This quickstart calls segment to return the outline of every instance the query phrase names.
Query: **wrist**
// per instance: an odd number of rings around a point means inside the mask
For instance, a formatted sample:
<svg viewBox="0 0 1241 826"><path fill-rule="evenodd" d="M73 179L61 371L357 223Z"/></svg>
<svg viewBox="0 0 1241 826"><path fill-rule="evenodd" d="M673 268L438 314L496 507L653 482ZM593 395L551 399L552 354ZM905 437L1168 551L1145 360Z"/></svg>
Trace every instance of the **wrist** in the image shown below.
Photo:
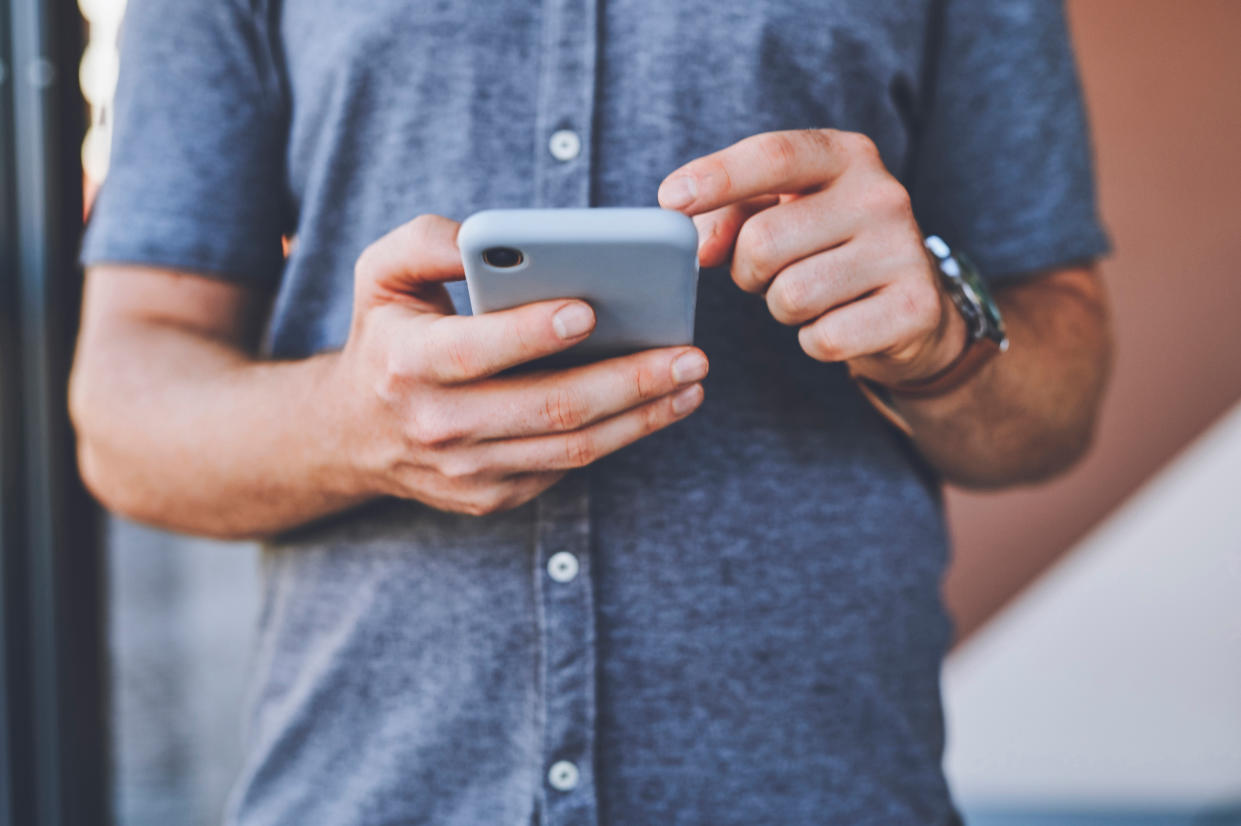
<svg viewBox="0 0 1241 826"><path fill-rule="evenodd" d="M938 289L941 311L941 320L931 348L932 356L928 358L916 374L903 377L901 381L888 385L897 388L906 384L915 384L929 380L942 373L960 360L972 343L972 334L966 321L941 284Z"/></svg>
<svg viewBox="0 0 1241 826"><path fill-rule="evenodd" d="M929 260L938 272L941 319L934 349L937 356L926 361L940 366L912 379L907 378L896 383L882 383L854 371L860 390L882 415L908 435L912 435L912 428L895 407L895 399L924 399L949 395L974 377L994 356L1007 350L1008 342L1000 312L981 276L968 257L953 252L939 236L929 236L923 241Z"/></svg>
<svg viewBox="0 0 1241 826"><path fill-rule="evenodd" d="M974 376L991 358L1007 349L1008 341L1000 311L979 272L967 256L952 251L940 237L932 235L925 238L924 247L939 273L941 298L946 295L956 311L950 315L966 327L966 343L956 357L945 366L925 377L893 386L893 391L905 396L923 398L948 394Z"/></svg>
<svg viewBox="0 0 1241 826"><path fill-rule="evenodd" d="M936 285L939 302L938 322L911 359L866 357L849 364L851 375L885 388L895 389L905 385L915 385L938 375L960 359L970 345L972 337L968 324L941 283Z"/></svg>
<svg viewBox="0 0 1241 826"><path fill-rule="evenodd" d="M356 385L357 370L345 352L330 352L313 357L310 361L317 373L310 378L311 396L308 407L316 412L315 440L321 452L322 484L331 494L361 501L388 493L374 443L379 429L374 423L382 419L375 412L363 409L369 395Z"/></svg>

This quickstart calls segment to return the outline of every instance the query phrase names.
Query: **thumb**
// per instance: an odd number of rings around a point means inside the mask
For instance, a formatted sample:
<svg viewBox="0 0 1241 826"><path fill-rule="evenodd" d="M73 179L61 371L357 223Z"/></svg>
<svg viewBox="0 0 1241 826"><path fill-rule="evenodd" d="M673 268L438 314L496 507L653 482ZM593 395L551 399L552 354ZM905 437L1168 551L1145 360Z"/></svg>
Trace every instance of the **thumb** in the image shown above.
<svg viewBox="0 0 1241 826"><path fill-rule="evenodd" d="M355 308L364 308L386 303L401 303L419 311L453 315L454 309L442 282L461 279L465 275L456 239L460 223L438 215L424 214L396 228L367 247L359 257L355 266Z"/></svg>

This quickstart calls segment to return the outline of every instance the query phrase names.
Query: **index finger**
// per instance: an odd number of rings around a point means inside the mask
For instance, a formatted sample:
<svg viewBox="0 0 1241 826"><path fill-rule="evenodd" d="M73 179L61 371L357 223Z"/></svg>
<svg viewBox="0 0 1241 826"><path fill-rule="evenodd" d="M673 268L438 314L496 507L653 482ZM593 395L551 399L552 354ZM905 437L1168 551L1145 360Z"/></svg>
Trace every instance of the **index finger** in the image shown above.
<svg viewBox="0 0 1241 826"><path fill-rule="evenodd" d="M658 199L661 206L693 215L758 196L808 191L828 184L842 173L848 164L853 135L823 128L762 133L746 138L726 148L691 161L670 174L659 187Z"/></svg>

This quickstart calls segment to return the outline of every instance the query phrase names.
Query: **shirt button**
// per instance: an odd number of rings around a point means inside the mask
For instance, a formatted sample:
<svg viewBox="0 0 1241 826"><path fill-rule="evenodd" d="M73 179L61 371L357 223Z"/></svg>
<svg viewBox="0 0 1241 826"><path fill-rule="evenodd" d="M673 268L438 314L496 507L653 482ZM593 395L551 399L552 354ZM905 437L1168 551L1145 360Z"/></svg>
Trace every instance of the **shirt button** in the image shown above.
<svg viewBox="0 0 1241 826"><path fill-rule="evenodd" d="M547 564L549 575L558 582L568 582L575 578L579 570L579 563L575 555L566 551L561 551L551 556Z"/></svg>
<svg viewBox="0 0 1241 826"><path fill-rule="evenodd" d="M571 161L579 155L581 150L581 140L577 133L571 130L559 130L552 134L549 143L549 151L555 159L564 162Z"/></svg>
<svg viewBox="0 0 1241 826"><path fill-rule="evenodd" d="M551 786L560 791L569 791L577 785L579 778L578 768L570 761L558 761L551 766L548 775L548 779Z"/></svg>

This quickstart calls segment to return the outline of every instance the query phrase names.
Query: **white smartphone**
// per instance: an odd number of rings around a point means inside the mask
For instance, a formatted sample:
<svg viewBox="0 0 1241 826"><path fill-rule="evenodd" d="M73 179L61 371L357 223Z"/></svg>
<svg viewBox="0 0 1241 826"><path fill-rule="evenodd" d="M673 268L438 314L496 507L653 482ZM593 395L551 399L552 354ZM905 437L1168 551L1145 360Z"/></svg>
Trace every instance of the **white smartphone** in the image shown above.
<svg viewBox="0 0 1241 826"><path fill-rule="evenodd" d="M596 327L588 338L551 360L552 364L577 363L656 347L692 344L698 275L697 232L692 220L680 213L656 208L488 209L469 216L462 225L458 237L473 314L486 313L546 299L579 298L588 302L596 313Z"/></svg>

